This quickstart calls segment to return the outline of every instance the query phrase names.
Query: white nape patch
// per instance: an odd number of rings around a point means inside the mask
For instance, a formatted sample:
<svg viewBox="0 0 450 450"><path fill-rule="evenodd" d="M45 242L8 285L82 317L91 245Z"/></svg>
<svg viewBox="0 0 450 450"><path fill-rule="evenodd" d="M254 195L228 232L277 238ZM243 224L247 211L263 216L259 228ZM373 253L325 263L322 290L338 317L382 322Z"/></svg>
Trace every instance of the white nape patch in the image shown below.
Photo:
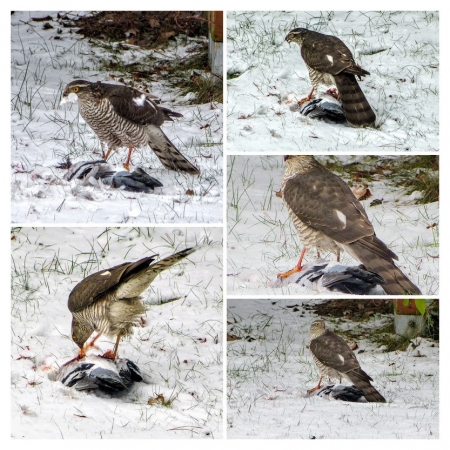
<svg viewBox="0 0 450 450"><path fill-rule="evenodd" d="M338 357L341 362L344 363L345 361L344 357L342 355L338 354L337 355Z"/></svg>
<svg viewBox="0 0 450 450"><path fill-rule="evenodd" d="M77 102L78 98L78 96L74 93L70 93L67 97L63 97L61 100L60 105L62 105L66 103L73 103Z"/></svg>
<svg viewBox="0 0 450 450"><path fill-rule="evenodd" d="M147 103L151 108L155 110L155 108L152 102L148 101L147 96L146 98L145 94L143 94L139 97L135 98L133 98L133 102L138 106L144 106L145 103Z"/></svg>
<svg viewBox="0 0 450 450"><path fill-rule="evenodd" d="M111 275L111 271L110 273L108 270L100 274L102 276L109 276Z"/></svg>
<svg viewBox="0 0 450 450"><path fill-rule="evenodd" d="M340 221L344 226L345 228L346 224L346 218L345 214L344 214L340 211L339 210L335 210L337 216Z"/></svg>
<svg viewBox="0 0 450 450"><path fill-rule="evenodd" d="M327 59L332 63L333 63L333 57L330 55L326 55Z"/></svg>
<svg viewBox="0 0 450 450"><path fill-rule="evenodd" d="M146 97L143 93L140 97L134 98L133 97L133 102L138 106L143 106L146 101Z"/></svg>

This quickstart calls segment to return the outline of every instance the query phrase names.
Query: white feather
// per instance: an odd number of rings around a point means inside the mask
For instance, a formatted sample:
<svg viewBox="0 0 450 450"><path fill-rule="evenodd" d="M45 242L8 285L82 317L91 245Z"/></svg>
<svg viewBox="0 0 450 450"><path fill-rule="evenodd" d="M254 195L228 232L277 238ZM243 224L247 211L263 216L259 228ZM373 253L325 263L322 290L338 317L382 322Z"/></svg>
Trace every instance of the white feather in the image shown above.
<svg viewBox="0 0 450 450"><path fill-rule="evenodd" d="M67 97L63 97L61 100L60 105L62 105L66 103L73 103L77 102L78 98L78 96L74 93L70 93Z"/></svg>
<svg viewBox="0 0 450 450"><path fill-rule="evenodd" d="M343 225L345 228L346 224L346 218L345 214L338 210L335 210L337 216L340 221Z"/></svg>

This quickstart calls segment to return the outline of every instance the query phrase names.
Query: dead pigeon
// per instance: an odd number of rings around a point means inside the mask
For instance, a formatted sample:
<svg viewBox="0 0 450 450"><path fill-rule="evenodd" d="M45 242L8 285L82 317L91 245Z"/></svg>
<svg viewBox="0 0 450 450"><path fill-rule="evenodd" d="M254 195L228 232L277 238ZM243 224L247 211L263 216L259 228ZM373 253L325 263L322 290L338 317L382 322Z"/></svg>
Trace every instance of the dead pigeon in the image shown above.
<svg viewBox="0 0 450 450"><path fill-rule="evenodd" d="M299 110L302 115L315 119L320 119L328 123L346 123L346 119L340 102L330 94L322 93L320 96L305 102L301 105Z"/></svg>
<svg viewBox="0 0 450 450"><path fill-rule="evenodd" d="M383 284L384 280L380 276L373 272L368 271L362 264L358 266L346 266L342 264L329 262L321 262L323 263L306 264L300 273L295 274L297 278L295 282L296 283L315 291L320 292L326 292L328 291L359 295L369 294L373 294L376 286Z"/></svg>
<svg viewBox="0 0 450 450"><path fill-rule="evenodd" d="M136 382L144 381L140 371L136 364L128 359L120 358L115 360L99 356L87 356L80 359L76 358L63 365L58 374L57 379L63 384L68 387L73 387L79 391L90 390L94 391L97 390L111 394L118 393L128 389Z"/></svg>
<svg viewBox="0 0 450 450"><path fill-rule="evenodd" d="M104 160L98 160L94 161L83 161L73 164L69 161L57 167L68 169L64 177L67 182L75 179L80 180L83 185L97 185L100 183L108 185L112 187L134 192L141 192L148 193L156 187L161 187L164 185L156 179L147 174L143 169L138 168L131 173L123 170L119 171Z"/></svg>
<svg viewBox="0 0 450 450"><path fill-rule="evenodd" d="M383 278L373 272L368 271L363 265L355 266L347 266L340 263L325 260L319 259L311 263L303 264L301 272L296 272L285 278L278 278L271 286L277 288L293 283L296 283L316 293L324 293L337 292L347 294L364 295L368 294L375 295L384 293L384 291L378 286L384 284Z"/></svg>
<svg viewBox="0 0 450 450"><path fill-rule="evenodd" d="M331 384L314 391L306 394L305 397L311 397L315 396L323 398L329 400L337 400L351 402L356 402L367 403L367 401L362 390L355 388L354 386L336 385Z"/></svg>

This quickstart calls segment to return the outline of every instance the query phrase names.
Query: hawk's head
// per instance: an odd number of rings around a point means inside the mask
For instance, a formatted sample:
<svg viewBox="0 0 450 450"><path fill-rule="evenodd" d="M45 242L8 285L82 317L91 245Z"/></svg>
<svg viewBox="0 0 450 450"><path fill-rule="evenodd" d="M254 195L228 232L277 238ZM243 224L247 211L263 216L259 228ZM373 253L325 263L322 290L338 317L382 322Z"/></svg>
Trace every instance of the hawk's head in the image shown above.
<svg viewBox="0 0 450 450"><path fill-rule="evenodd" d="M326 332L326 326L324 321L322 320L316 320L311 324L310 331L310 338L312 339L321 335Z"/></svg>
<svg viewBox="0 0 450 450"><path fill-rule="evenodd" d="M313 155L285 155L284 157L285 167L286 173L294 173L303 172L315 168L318 164Z"/></svg>
<svg viewBox="0 0 450 450"><path fill-rule="evenodd" d="M72 325L71 329L72 333L72 339L79 347L81 349L87 341L94 330L92 329L88 329L85 327L77 320L76 320L74 316L72 320Z"/></svg>
<svg viewBox="0 0 450 450"><path fill-rule="evenodd" d="M308 30L304 28L298 28L291 30L288 34L285 39L288 43L292 42L296 42L297 44L301 46L303 42L309 33L309 30Z"/></svg>
<svg viewBox="0 0 450 450"><path fill-rule="evenodd" d="M88 81L82 80L75 80L68 84L65 88L62 95L61 104L69 102L77 102L78 98L82 98L85 96L92 95L92 88L94 84Z"/></svg>

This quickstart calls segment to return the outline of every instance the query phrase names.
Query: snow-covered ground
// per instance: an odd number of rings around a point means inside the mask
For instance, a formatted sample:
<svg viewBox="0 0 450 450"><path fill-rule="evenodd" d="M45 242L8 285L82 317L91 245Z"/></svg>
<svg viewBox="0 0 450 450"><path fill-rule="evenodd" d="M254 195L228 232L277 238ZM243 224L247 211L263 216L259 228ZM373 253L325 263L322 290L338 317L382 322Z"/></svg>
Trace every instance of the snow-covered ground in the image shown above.
<svg viewBox="0 0 450 450"><path fill-rule="evenodd" d="M78 114L78 105L59 105L64 86L75 79L112 82L110 75L121 75L112 70L104 71L104 62L116 56L114 44L106 48L75 33L73 28L65 28L57 21L55 12L19 12L12 14L12 73L12 223L143 223L169 223L173 222L216 223L222 222L223 159L222 154L222 104L188 105L190 94L184 97L168 86L163 74L159 80L151 85L151 93L162 100L162 105L181 113L185 117L163 124L162 129L183 154L200 168L202 175L196 176L180 174L164 169L154 153L148 148L133 152L132 168L139 165L164 184L151 194L123 192L119 189L78 186L77 182L63 181L65 170L54 167L68 156L75 162L86 160L98 160L100 156L100 143L91 129ZM141 63L148 56L159 58L162 50L152 51L130 46L120 55L123 64ZM187 46L179 42L170 46L161 58L182 58L199 43L194 39L188 40ZM109 158L119 169L125 160L127 151L122 149ZM47 22L55 28L43 30L43 22L32 21L32 17L45 17L48 13L53 17Z"/></svg>
<svg viewBox="0 0 450 450"><path fill-rule="evenodd" d="M390 151L439 151L439 14L435 12L386 11L378 12L348 12L252 11L248 12L229 12L227 16L227 71L228 77L227 142L229 151L243 152L252 151L272 153L294 151L359 151L376 153ZM309 93L311 88L308 72L297 44L284 42L287 33L298 26L339 37L352 51L357 62L371 74L359 83L377 116L376 129L359 129L341 125L331 125L301 116L299 112L292 112L290 107Z"/></svg>
<svg viewBox="0 0 450 450"><path fill-rule="evenodd" d="M228 301L228 333L241 339L227 343L227 396L227 438L260 438L347 439L401 438L414 439L420 438L433 439L439 438L439 347L437 343L423 338L416 338L407 350L384 353L380 347L361 338L357 342L359 349L355 351L361 366L374 380L373 384L386 399L387 403L355 403L332 401L317 397L305 398L306 390L316 386L319 376L318 371L306 346L308 342L310 324L318 317L302 308L302 304L315 300L251 300L233 299ZM374 331L386 322L386 317L378 317L360 325L361 329ZM343 331L354 329L355 323L338 320L338 327ZM328 326L332 331L336 325L326 320Z"/></svg>
<svg viewBox="0 0 450 450"><path fill-rule="evenodd" d="M223 313L222 308L223 249L221 228L76 228L49 227L45 228L17 228L12 231L12 301L11 306L12 438L177 438L198 437L220 438L222 434L223 363L222 358ZM118 398L77 391L54 380L59 367L78 354L78 348L71 340L71 315L67 307L68 295L75 285L89 274L121 263L156 254L164 257L196 244L200 248L186 259L158 276L147 291L142 294L149 309L143 318L142 326L135 328L132 338L122 340L118 356L134 361L143 373L145 382L135 384L129 392ZM171 406L149 403L160 394L167 400L174 399ZM102 350L110 349L114 344L105 337L99 344Z"/></svg>
<svg viewBox="0 0 450 450"><path fill-rule="evenodd" d="M297 284L277 285L277 274L289 270L297 263L302 247L294 227L281 198L274 195L279 190L284 169L283 158L279 156L228 156L227 239L227 277L228 295L284 295L307 294L312 292ZM362 202L377 235L399 257L398 266L426 295L438 294L439 270L439 252L438 235L439 213L438 202L416 206L417 191L407 196L402 186L396 186L394 177L389 176L389 171L383 172L378 178L375 174L368 184L372 197ZM361 156L341 156L336 158L343 163L364 160ZM346 265L358 265L357 261L344 253L341 257L341 262ZM305 262L315 262L316 252L312 250L305 255ZM320 255L326 259L336 260L334 255ZM386 157L379 157L376 161L382 166ZM371 201L382 200L381 204L370 206ZM318 157L318 161L324 161L329 157Z"/></svg>

